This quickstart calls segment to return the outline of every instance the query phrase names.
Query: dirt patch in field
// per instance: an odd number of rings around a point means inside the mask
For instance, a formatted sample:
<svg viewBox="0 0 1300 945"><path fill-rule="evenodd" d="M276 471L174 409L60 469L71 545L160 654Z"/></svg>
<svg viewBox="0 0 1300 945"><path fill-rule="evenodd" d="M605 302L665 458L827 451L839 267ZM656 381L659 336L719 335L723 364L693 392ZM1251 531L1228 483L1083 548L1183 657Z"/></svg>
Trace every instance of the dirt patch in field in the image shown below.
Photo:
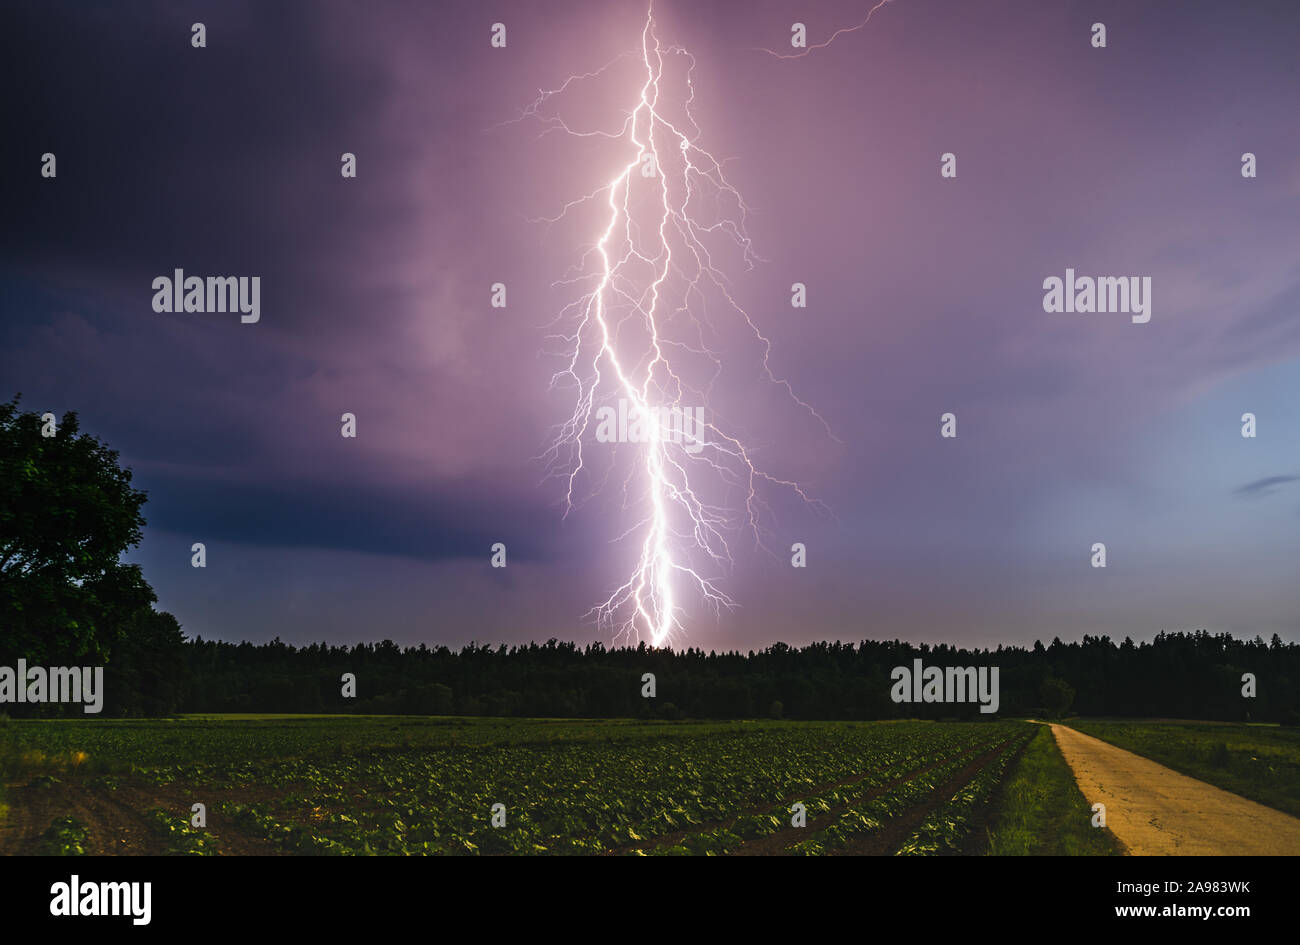
<svg viewBox="0 0 1300 945"><path fill-rule="evenodd" d="M222 801L245 803L267 800L283 792L260 786L235 789L220 789L173 784L156 786L127 783L112 791L106 785L77 779L50 784L40 782L6 787L9 814L0 827L0 855L40 855L42 836L56 818L73 817L87 829L84 848L87 855L164 855L167 851L162 840L153 829L147 813L156 808L174 812L179 823L188 822L192 803L201 802L207 805L207 832L218 839L221 855L277 855L283 852L269 841L246 834L218 809Z"/></svg>
<svg viewBox="0 0 1300 945"><path fill-rule="evenodd" d="M0 831L0 855L37 855L41 853L42 836L56 818L73 817L86 828L87 835L83 845L86 855L116 855L125 854L158 855L164 852L161 842L149 829L142 816L143 811L135 809L103 789L95 790L75 782L43 783L39 781L28 785L11 785L6 788L9 814Z"/></svg>

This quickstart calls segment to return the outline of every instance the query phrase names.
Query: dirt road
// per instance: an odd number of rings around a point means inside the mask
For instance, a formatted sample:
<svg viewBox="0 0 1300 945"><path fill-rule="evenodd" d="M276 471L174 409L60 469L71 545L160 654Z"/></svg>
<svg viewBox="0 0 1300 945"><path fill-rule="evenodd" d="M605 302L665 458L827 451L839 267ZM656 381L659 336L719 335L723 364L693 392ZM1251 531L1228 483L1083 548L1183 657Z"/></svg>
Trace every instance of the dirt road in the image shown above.
<svg viewBox="0 0 1300 945"><path fill-rule="evenodd" d="M1300 855L1300 820L1177 772L1152 761L1062 725L1050 725L1061 750L1089 804L1105 804L1106 824L1132 855Z"/></svg>

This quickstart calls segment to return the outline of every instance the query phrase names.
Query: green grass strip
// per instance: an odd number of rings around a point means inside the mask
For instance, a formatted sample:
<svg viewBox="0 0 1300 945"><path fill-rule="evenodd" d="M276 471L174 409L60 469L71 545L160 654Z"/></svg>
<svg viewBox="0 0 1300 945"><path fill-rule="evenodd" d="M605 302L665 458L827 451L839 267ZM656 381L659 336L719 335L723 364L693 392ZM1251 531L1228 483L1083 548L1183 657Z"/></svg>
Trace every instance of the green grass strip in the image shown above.
<svg viewBox="0 0 1300 945"><path fill-rule="evenodd" d="M987 854L1001 856L1095 856L1118 855L1123 851L1108 829L1092 827L1090 806L1078 788L1071 770L1061 754L1049 727L1042 725L1011 772L999 801L999 808L988 831L989 839Z"/></svg>

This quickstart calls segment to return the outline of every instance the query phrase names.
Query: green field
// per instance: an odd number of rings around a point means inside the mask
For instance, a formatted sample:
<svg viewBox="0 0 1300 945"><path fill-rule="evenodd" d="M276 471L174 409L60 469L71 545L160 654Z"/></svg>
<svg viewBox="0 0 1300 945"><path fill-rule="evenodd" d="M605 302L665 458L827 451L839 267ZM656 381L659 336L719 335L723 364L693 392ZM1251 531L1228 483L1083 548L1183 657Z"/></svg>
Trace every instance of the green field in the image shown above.
<svg viewBox="0 0 1300 945"><path fill-rule="evenodd" d="M979 852L1000 782L1037 729L1026 722L732 722L722 723L376 717L205 717L170 720L12 721L0 726L0 767L10 809L0 829L1 853L342 854L553 854L708 855L931 854ZM191 805L206 805L206 827L190 826ZM795 802L802 805L807 823L792 827Z"/></svg>
<svg viewBox="0 0 1300 945"><path fill-rule="evenodd" d="M1091 808L1077 786L1073 773L1061 754L1049 727L1043 724L1002 785L995 820L989 828L987 854L992 855L1025 856L1120 855L1121 847L1109 830L1093 828Z"/></svg>
<svg viewBox="0 0 1300 945"><path fill-rule="evenodd" d="M1300 728L1268 725L1139 720L1135 721L1073 719L1066 723L1077 730L1158 762L1174 770L1295 816L1300 816Z"/></svg>

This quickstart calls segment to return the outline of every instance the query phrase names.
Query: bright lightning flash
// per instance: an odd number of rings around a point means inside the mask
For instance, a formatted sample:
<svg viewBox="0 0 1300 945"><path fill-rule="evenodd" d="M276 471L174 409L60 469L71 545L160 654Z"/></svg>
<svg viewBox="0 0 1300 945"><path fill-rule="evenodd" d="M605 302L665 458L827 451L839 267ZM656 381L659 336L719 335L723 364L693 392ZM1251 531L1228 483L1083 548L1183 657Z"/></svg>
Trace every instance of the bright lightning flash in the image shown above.
<svg viewBox="0 0 1300 945"><path fill-rule="evenodd" d="M728 247L750 269L756 259L744 227L748 207L725 177L722 162L698 145L701 131L694 120L694 57L681 46L661 46L648 10L640 41L644 79L619 131L575 131L547 107L575 82L600 77L624 58L639 52L626 53L596 72L569 78L557 89L542 92L521 117L542 121L548 129L579 137L602 137L625 144L627 157L616 174L593 192L568 204L546 223L555 223L581 204L603 205L603 232L587 247L579 264L556 287L579 288L581 296L563 308L550 339L567 365L553 377L551 387L577 388L573 414L559 428L544 456L550 475L565 481L565 516L583 499L583 482L599 478L602 487L613 469L613 449L635 449L637 458L623 483L624 507L635 521L616 540L632 539L638 549L630 577L587 614L621 641L648 640L652 646L675 645L683 635L684 593L718 612L736 602L715 583L717 572L729 570L734 558L728 536L750 533L756 546L763 547L760 532L761 513L771 512L761 495L766 488L791 489L801 500L821 506L797 483L767 476L751 458L751 450L709 409L709 392L722 374L722 348L708 310L709 299L741 320L733 324L747 332L766 381L779 386L829 433L824 420L767 366L772 345L737 302L714 256ZM591 445L600 406L620 400L647 422L638 442L612 448L604 474L592 470L596 456ZM696 406L709 410L690 442L661 421ZM671 89L685 84L674 105Z"/></svg>

